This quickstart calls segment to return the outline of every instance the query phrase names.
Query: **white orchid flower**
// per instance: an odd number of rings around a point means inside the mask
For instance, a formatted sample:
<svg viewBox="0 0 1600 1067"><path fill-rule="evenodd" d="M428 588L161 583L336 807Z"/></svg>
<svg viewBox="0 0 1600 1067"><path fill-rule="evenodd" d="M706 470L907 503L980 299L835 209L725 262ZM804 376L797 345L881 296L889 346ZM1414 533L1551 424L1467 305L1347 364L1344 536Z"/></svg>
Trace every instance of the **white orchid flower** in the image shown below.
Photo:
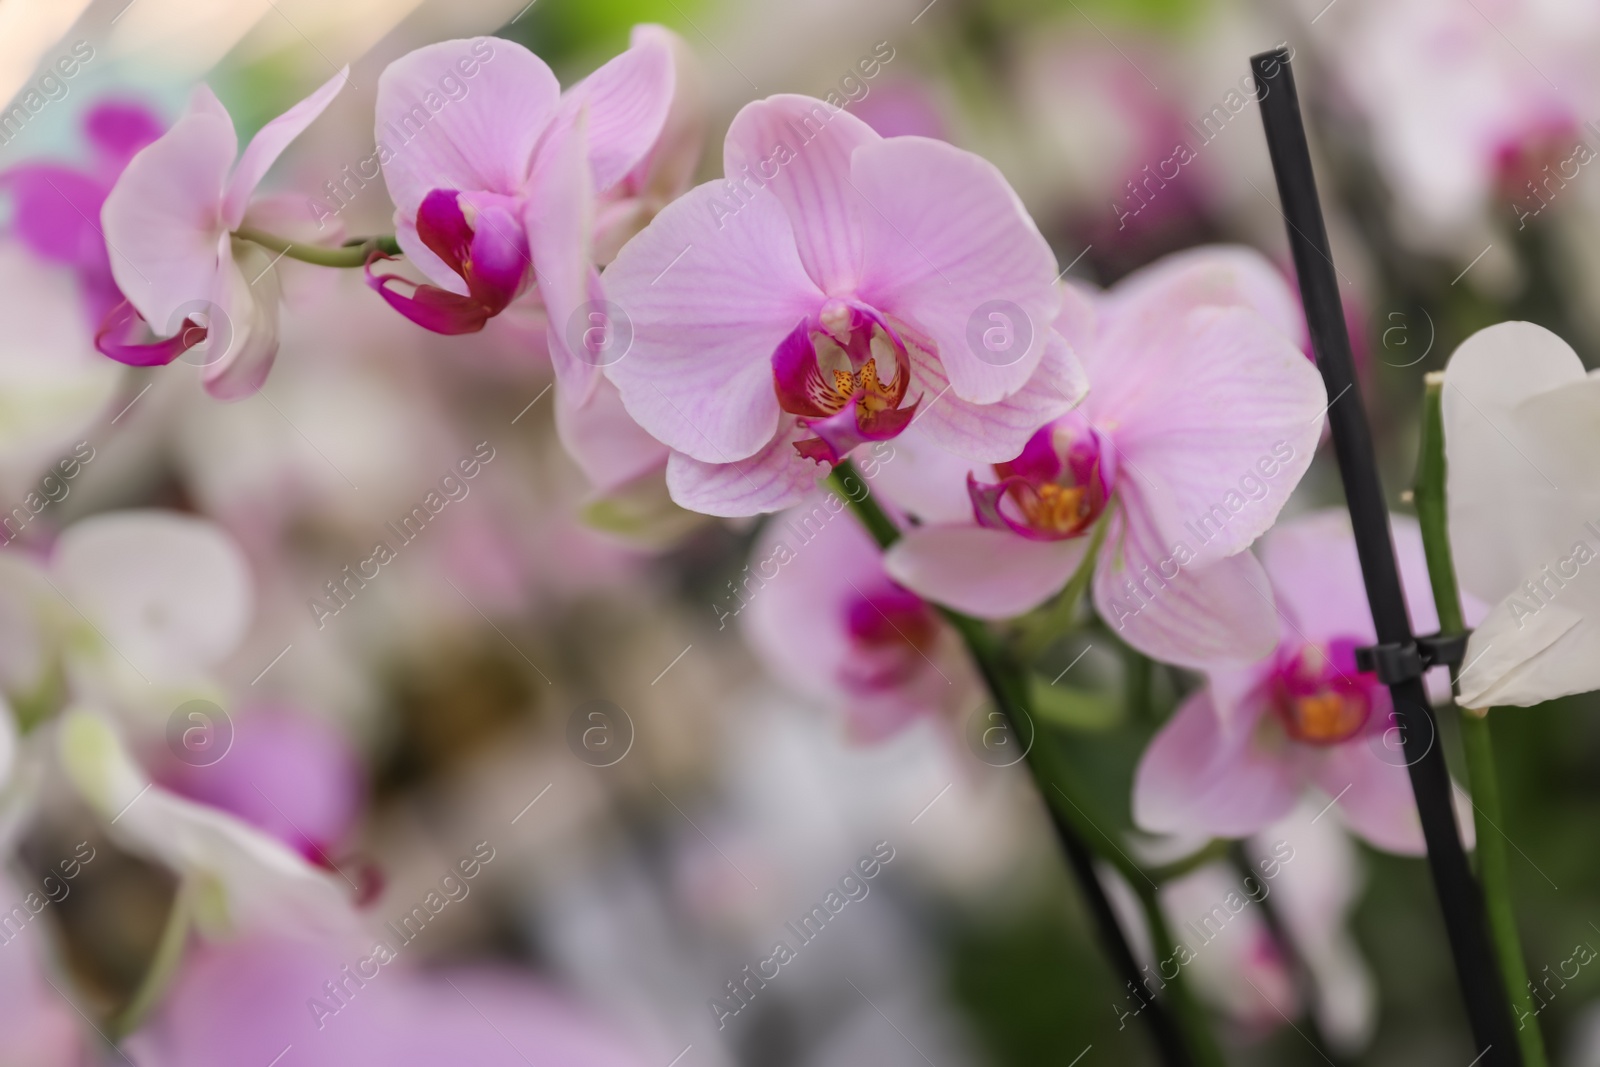
<svg viewBox="0 0 1600 1067"><path fill-rule="evenodd" d="M226 534L209 521L159 510L130 510L93 517L72 525L59 539L44 574L64 604L72 637L66 656L68 673L78 698L133 712L160 723L183 701L200 697L219 700L209 673L239 646L252 617L254 597L250 569L241 551Z"/></svg>
<svg viewBox="0 0 1600 1067"><path fill-rule="evenodd" d="M1442 399L1448 466L1449 521L1459 581L1465 592L1494 606L1471 636L1465 655L1458 700L1463 706L1526 705L1600 688L1600 378L1586 373L1578 356L1559 336L1528 322L1506 322L1475 333L1454 352L1445 371Z"/></svg>

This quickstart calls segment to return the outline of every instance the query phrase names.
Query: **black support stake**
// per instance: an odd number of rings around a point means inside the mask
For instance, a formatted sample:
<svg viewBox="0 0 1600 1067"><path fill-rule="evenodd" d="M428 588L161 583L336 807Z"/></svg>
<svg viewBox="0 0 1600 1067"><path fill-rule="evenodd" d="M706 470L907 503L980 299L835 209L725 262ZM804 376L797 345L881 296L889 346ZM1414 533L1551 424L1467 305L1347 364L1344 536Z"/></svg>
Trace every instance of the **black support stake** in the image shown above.
<svg viewBox="0 0 1600 1067"><path fill-rule="evenodd" d="M1379 644L1402 649L1415 647L1389 528L1387 511L1366 414L1355 380L1350 346L1288 53L1282 48L1252 56L1251 64L1315 357L1331 402L1327 413ZM1394 681L1390 688L1428 853L1428 858L1477 1052L1476 1067L1522 1067L1509 1006L1488 934L1480 892L1467 861L1452 810L1451 784L1421 676Z"/></svg>

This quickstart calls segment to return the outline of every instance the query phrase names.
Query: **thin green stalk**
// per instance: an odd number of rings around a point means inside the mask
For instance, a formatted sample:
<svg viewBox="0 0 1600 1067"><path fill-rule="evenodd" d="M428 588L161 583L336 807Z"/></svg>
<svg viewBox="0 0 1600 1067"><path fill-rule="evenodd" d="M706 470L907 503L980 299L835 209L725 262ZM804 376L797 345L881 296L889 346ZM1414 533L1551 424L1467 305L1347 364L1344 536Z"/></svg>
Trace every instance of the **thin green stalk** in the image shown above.
<svg viewBox="0 0 1600 1067"><path fill-rule="evenodd" d="M1503 980L1517 1020L1518 1038L1525 1067L1547 1067L1547 1058L1531 995L1511 898L1508 852L1498 827L1503 823L1492 741L1486 709L1462 709L1460 720L1470 788L1475 812L1476 860L1489 924ZM1414 498L1442 634L1462 633L1466 630L1455 573L1446 512L1446 460L1441 403L1443 376L1438 372L1427 375L1422 419L1420 451ZM1452 671L1453 690L1459 695L1457 672Z"/></svg>
<svg viewBox="0 0 1600 1067"><path fill-rule="evenodd" d="M1029 769L1049 808L1070 867L1077 876L1109 954L1125 980L1139 986L1142 977L1127 940L1091 865L1091 854L1114 866L1137 891L1145 885L1156 891L1147 874L1092 822L1082 807L1068 793L1070 777L1060 773L1047 732L1035 725L1033 741L1026 756ZM997 706L1016 726L1017 711L1033 724L1025 673L986 625L976 619L942 607L940 612L962 638ZM1178 1022L1176 1031L1158 1001L1144 1009L1155 1040L1168 1065L1193 1064L1197 1067L1223 1067L1224 1062L1197 1007L1189 1001L1180 979L1169 999ZM833 491L847 502L881 549L890 547L900 536L898 528L871 495L864 479L848 460L837 465L827 479ZM1090 851L1088 841L1100 846Z"/></svg>
<svg viewBox="0 0 1600 1067"><path fill-rule="evenodd" d="M192 908L192 892L187 883L181 883L174 895L164 928L145 974L127 1005L108 1025L109 1036L115 1041L137 1030L164 994L181 960L189 931Z"/></svg>
<svg viewBox="0 0 1600 1067"><path fill-rule="evenodd" d="M392 256L402 254L394 236L379 236L351 241L338 248L330 248L313 244L293 242L281 237L251 228L242 226L232 234L237 238L251 242L290 258L317 265L336 268L362 268L373 251Z"/></svg>
<svg viewBox="0 0 1600 1067"><path fill-rule="evenodd" d="M1075 621L1078 608L1091 580L1095 562L1105 538L1109 523L1109 515L1101 517L1091 532L1083 559L1054 603L1023 634L1020 644L1020 656L1027 663L1036 659L1054 639L1071 628Z"/></svg>
<svg viewBox="0 0 1600 1067"><path fill-rule="evenodd" d="M1203 1010L1187 986L1186 978L1180 963L1170 979L1162 971L1160 977L1181 1026L1190 1039L1197 1063L1209 1067L1225 1067L1226 1062L1211 1036L1209 1027ZM1158 893L1153 886L1146 884L1135 886L1149 929L1153 951L1157 960L1157 972L1161 971L1161 962L1177 958L1177 946L1160 905Z"/></svg>

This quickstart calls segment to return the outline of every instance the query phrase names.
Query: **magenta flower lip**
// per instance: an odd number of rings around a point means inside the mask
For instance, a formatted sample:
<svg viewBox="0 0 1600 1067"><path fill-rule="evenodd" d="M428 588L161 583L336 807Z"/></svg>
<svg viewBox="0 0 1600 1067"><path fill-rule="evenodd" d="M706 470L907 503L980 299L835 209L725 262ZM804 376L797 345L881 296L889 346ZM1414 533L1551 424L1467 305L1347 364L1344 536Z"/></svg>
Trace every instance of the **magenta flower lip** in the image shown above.
<svg viewBox="0 0 1600 1067"><path fill-rule="evenodd" d="M414 220L419 239L465 284L467 294L372 271L373 262L394 258L375 251L366 264L366 283L406 318L431 331L451 335L480 331L489 319L504 310L532 281L534 272L522 223L505 206L494 202L475 212L475 225L469 222L461 206L462 194L450 189L433 189L425 196ZM397 290L403 284L413 287L410 296Z"/></svg>
<svg viewBox="0 0 1600 1067"><path fill-rule="evenodd" d="M798 455L831 466L840 462L852 449L868 441L887 440L899 435L914 419L921 400L904 405L911 379L911 363L905 342L885 318L867 307L830 302L815 321L803 321L779 346L773 357L774 381L781 410L800 417L800 424L817 436L792 442Z"/></svg>

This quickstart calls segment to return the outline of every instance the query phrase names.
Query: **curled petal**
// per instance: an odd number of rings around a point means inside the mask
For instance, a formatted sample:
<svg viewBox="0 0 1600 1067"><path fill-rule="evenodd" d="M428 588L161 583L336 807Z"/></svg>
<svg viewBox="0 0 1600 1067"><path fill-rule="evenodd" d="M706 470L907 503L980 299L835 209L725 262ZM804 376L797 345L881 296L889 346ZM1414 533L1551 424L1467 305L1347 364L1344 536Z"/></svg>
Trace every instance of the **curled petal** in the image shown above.
<svg viewBox="0 0 1600 1067"><path fill-rule="evenodd" d="M177 333L169 338L152 342L134 341L133 337L141 333L140 327L145 325L144 320L128 301L124 300L111 310L95 336L95 346L101 353L125 365L144 367L168 365L188 350L206 339L208 329L191 318L186 318Z"/></svg>
<svg viewBox="0 0 1600 1067"><path fill-rule="evenodd" d="M379 260L397 258L375 251L369 258L366 267L366 283L378 293L397 311L423 328L439 334L456 335L480 331L490 316L488 309L473 297L455 293L430 285L420 284L396 275L376 274L371 267ZM410 296L400 290L400 286L411 286Z"/></svg>
<svg viewBox="0 0 1600 1067"><path fill-rule="evenodd" d="M920 400L907 407L889 409L863 417L859 405L865 394L858 392L849 399L844 408L828 418L815 420L801 419L802 424L817 435L814 440L798 442L795 448L808 458L831 465L839 464L855 447L866 442L892 439L904 430L916 416Z"/></svg>

